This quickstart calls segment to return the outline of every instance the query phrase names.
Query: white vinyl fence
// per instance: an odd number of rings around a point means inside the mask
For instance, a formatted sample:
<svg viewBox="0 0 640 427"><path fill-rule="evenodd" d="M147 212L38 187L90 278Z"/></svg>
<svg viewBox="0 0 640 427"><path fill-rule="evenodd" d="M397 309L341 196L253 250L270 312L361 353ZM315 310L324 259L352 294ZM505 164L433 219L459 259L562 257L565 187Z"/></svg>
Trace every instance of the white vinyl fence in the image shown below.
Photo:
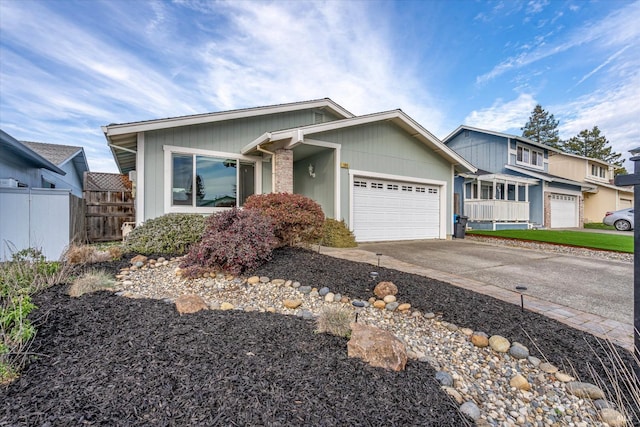
<svg viewBox="0 0 640 427"><path fill-rule="evenodd" d="M58 260L71 241L82 234L84 228L82 206L82 200L72 195L69 190L53 189L19 188L0 188L0 261L10 260L14 252L29 248L34 248L40 250L48 260Z"/></svg>

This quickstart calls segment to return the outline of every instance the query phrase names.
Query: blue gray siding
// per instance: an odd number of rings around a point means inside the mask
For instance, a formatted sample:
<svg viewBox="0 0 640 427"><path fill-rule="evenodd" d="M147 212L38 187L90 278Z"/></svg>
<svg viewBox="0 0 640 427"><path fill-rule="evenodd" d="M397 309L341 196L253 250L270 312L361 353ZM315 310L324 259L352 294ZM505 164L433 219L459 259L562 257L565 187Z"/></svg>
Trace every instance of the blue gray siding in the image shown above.
<svg viewBox="0 0 640 427"><path fill-rule="evenodd" d="M505 173L505 166L509 159L507 139L499 136L471 131L463 130L448 142L447 145L468 161L478 168L495 173Z"/></svg>
<svg viewBox="0 0 640 427"><path fill-rule="evenodd" d="M167 145L239 154L242 148L266 132L313 124L316 118L314 109L304 110L246 118L214 123L181 127L147 132L145 134L144 161L144 180L145 184L144 197L145 208L143 221L147 219L158 217L164 214L164 155L163 146ZM271 192L271 163L262 163L266 167L263 171L263 192ZM329 121L336 118L325 113L324 120Z"/></svg>

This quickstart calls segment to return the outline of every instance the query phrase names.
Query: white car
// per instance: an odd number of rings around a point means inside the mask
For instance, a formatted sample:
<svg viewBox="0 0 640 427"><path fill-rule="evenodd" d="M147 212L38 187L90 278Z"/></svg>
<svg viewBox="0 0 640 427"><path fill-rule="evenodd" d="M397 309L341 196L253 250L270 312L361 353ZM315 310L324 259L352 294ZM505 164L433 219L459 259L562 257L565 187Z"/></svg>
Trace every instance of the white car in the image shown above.
<svg viewBox="0 0 640 427"><path fill-rule="evenodd" d="M622 231L631 231L634 227L634 208L627 208L616 211L610 212L606 212L603 222L604 224L614 226L617 230Z"/></svg>

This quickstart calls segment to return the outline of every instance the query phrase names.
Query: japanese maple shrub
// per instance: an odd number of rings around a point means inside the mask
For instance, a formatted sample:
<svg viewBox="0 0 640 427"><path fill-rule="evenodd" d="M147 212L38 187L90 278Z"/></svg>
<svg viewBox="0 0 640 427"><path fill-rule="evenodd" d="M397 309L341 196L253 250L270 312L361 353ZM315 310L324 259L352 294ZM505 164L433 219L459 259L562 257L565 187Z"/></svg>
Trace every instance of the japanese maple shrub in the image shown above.
<svg viewBox="0 0 640 427"><path fill-rule="evenodd" d="M200 242L192 246L180 265L183 277L199 277L203 272L221 271L238 274L246 270L255 268L268 261L277 242L274 236L272 221L255 210L241 210L233 207L233 209L215 214L207 218L205 222L205 230Z"/></svg>
<svg viewBox="0 0 640 427"><path fill-rule="evenodd" d="M249 196L244 205L245 210L256 210L273 220L275 235L279 242L279 246L292 246L300 243L309 244L318 241L322 235L324 216L321 206L313 200L302 195L286 193L271 193L267 194Z"/></svg>

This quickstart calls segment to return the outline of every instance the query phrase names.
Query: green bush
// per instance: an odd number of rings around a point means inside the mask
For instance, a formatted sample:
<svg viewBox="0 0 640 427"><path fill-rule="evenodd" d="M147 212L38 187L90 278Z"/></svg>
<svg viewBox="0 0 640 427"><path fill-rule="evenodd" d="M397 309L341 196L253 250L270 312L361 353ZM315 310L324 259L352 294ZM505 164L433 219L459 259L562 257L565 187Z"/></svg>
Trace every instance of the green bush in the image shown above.
<svg viewBox="0 0 640 427"><path fill-rule="evenodd" d="M68 263L54 262L48 262L39 250L31 248L13 253L11 261L0 263L0 385L14 380L27 361L28 349L36 330L28 318L29 313L36 308L31 299L31 295L45 288L57 283L63 283L67 280L70 271Z"/></svg>
<svg viewBox="0 0 640 427"><path fill-rule="evenodd" d="M129 252L134 252L142 254L183 254L187 252L192 244L199 242L205 229L205 219L202 215L196 214L169 214L157 218L148 220L142 225L135 228L127 237L125 244L125 250Z"/></svg>
<svg viewBox="0 0 640 427"><path fill-rule="evenodd" d="M322 228L324 221L324 216L321 206L313 200L302 195L286 193L269 193L271 194L254 195L249 197L244 204L244 208L250 210L256 210L273 220L275 237L279 240L279 246L293 246L299 243L306 244L317 242L322 235Z"/></svg>
<svg viewBox="0 0 640 427"><path fill-rule="evenodd" d="M235 208L210 216L206 221L206 229L201 241L192 247L180 266L183 270L182 275L186 277L199 277L202 273L221 270L229 273L238 274L245 270L258 267L264 262L270 259L272 251L277 242L275 238L271 220L254 210L242 210Z"/></svg>
<svg viewBox="0 0 640 427"><path fill-rule="evenodd" d="M324 223L322 242L322 245L330 247L343 248L356 247L357 245L355 237L343 221L336 221L338 220L327 218Z"/></svg>

